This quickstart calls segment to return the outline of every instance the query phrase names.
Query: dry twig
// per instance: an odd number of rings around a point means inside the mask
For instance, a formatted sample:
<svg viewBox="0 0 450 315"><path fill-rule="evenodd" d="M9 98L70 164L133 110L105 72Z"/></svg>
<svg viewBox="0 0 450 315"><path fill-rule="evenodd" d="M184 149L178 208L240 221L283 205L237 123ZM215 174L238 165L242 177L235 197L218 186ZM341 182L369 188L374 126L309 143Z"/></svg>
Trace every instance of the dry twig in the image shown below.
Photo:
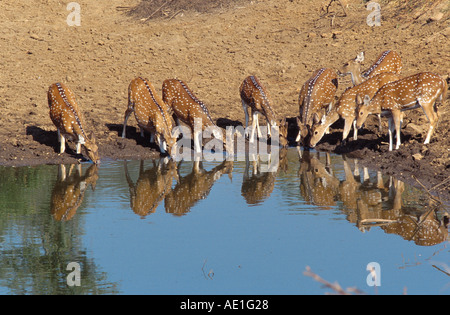
<svg viewBox="0 0 450 315"><path fill-rule="evenodd" d="M144 20L143 22L147 22L149 20L158 12L170 2L172 1L167 1L157 9L150 15L145 19Z"/></svg>
<svg viewBox="0 0 450 315"><path fill-rule="evenodd" d="M306 269L303 274L307 276L311 277L316 281L331 289L336 293L340 295L351 295L351 293L360 294L366 294L360 290L356 288L347 288L347 290L344 290L337 282L333 283L331 283L325 280L318 275L311 271L311 267L307 266Z"/></svg>

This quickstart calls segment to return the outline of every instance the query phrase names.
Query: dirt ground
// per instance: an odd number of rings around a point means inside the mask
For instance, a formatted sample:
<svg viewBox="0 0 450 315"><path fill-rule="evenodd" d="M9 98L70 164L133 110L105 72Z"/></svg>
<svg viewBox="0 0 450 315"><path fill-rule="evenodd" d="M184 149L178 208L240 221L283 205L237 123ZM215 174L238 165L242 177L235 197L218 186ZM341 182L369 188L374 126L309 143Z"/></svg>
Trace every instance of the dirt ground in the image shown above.
<svg viewBox="0 0 450 315"><path fill-rule="evenodd" d="M298 113L298 95L302 85L316 69L323 67L337 68L361 51L365 51L366 59L364 66L368 67L382 51L389 49L399 52L403 61L403 76L431 70L447 78L450 72L449 22L450 8L447 0L379 1L382 15L381 26L368 26L366 19L371 12L365 7L368 1L358 0L336 1L324 0L249 0L209 1L213 9L205 5L206 0L138 1L77 0L80 7L81 26L68 26L67 1L47 1L3 0L0 4L0 127L0 165L13 166L77 162L78 156L72 151L59 155L55 128L49 118L46 92L53 82L64 82L73 90L86 119L87 129L96 135L101 159L150 158L158 156L157 149L139 136L134 118L130 118L126 139L120 138L127 101L127 88L130 81L137 76L147 77L160 92L162 81L168 78L180 78L187 82L197 96L208 105L214 120L222 127L245 123L238 91L240 83L249 73L258 76L270 93L275 111L290 122L290 137L295 138L295 117ZM338 121L316 148L320 150L347 154L361 159L362 163L417 186L419 182L446 201L450 201L450 140L448 136L450 123L450 103L448 99L440 106L441 120L430 144L422 145L428 125L422 110L407 111L402 130L402 145L399 150L388 152L387 137L377 131L376 119L370 119L356 141L341 145L342 123ZM338 97L351 83L349 77L339 78Z"/></svg>

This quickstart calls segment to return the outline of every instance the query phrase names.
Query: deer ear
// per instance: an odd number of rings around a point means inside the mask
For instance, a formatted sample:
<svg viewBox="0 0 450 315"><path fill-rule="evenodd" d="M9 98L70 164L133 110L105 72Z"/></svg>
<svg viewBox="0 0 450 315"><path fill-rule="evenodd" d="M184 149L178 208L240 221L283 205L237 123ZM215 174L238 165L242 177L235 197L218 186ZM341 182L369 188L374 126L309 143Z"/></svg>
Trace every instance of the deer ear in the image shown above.
<svg viewBox="0 0 450 315"><path fill-rule="evenodd" d="M90 141L95 144L96 140L95 136L93 132L92 131L89 135Z"/></svg>
<svg viewBox="0 0 450 315"><path fill-rule="evenodd" d="M355 98L355 101L358 106L363 104L363 100L361 96L359 95L361 94L357 94Z"/></svg>
<svg viewBox="0 0 450 315"><path fill-rule="evenodd" d="M320 116L316 113L315 114L314 112L313 119L314 124L318 123L322 120L318 117Z"/></svg>
<svg viewBox="0 0 450 315"><path fill-rule="evenodd" d="M364 104L367 105L368 105L371 99L370 99L369 95L365 95L364 100Z"/></svg>
<svg viewBox="0 0 450 315"><path fill-rule="evenodd" d="M355 61L360 63L364 61L364 51L363 51L359 53L355 59Z"/></svg>

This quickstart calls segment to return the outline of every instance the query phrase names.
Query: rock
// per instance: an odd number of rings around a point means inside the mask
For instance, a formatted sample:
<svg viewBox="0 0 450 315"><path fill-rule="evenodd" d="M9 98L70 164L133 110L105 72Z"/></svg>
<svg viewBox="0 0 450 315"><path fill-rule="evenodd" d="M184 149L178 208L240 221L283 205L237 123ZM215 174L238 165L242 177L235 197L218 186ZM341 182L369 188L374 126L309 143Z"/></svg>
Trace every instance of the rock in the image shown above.
<svg viewBox="0 0 450 315"><path fill-rule="evenodd" d="M413 160L418 161L422 160L423 159L423 155L419 153L414 154L412 155L413 159Z"/></svg>
<svg viewBox="0 0 450 315"><path fill-rule="evenodd" d="M444 15L444 13L438 11L438 12L433 13L429 18L428 20L434 21L438 21L442 19Z"/></svg>

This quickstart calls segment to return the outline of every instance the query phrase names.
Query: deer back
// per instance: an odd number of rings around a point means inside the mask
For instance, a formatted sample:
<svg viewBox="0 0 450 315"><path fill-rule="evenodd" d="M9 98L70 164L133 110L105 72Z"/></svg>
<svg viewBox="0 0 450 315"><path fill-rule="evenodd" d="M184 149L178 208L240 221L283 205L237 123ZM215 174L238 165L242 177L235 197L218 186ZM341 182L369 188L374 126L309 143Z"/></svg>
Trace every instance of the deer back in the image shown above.
<svg viewBox="0 0 450 315"><path fill-rule="evenodd" d="M360 84L350 88L346 89L338 101L336 107L338 112L340 116L344 118L355 119L356 117L357 100L357 96L363 97L367 95L370 99L385 85L389 83L394 82L403 78L399 75L394 73L388 72L384 72L372 77Z"/></svg>
<svg viewBox="0 0 450 315"><path fill-rule="evenodd" d="M336 72L332 69L326 68L322 68L315 71L311 77L304 84L300 92L299 103L299 108L302 124L306 126L308 125L311 127L313 123L314 114L319 114L319 119L322 115L319 113L332 102L338 86L338 82Z"/></svg>
<svg viewBox="0 0 450 315"><path fill-rule="evenodd" d="M211 117L207 106L200 100L196 96L189 88L186 83L178 79L168 79L163 82L162 91L162 96L164 101L171 109L177 118L181 120L183 123L187 124L193 128L195 118L201 119L203 127L213 125L215 125Z"/></svg>
<svg viewBox="0 0 450 315"><path fill-rule="evenodd" d="M135 117L140 127L154 133L164 135L166 139L172 137L170 136L173 126L173 121L168 111L168 107L157 93L151 82L143 78L139 77L131 81L128 91L129 97L129 104L134 104L134 109Z"/></svg>
<svg viewBox="0 0 450 315"><path fill-rule="evenodd" d="M422 72L384 85L375 95L369 103L369 107L373 110L375 109L384 110L394 110L392 109L405 110L417 107L417 103L419 100L425 103L430 103L447 92L447 84L439 75L428 72Z"/></svg>
<svg viewBox="0 0 450 315"><path fill-rule="evenodd" d="M402 69L402 61L400 55L395 51L391 50L387 50L380 54L374 63L366 70L362 72L362 76L367 79L381 73L386 72L390 72L400 74Z"/></svg>
<svg viewBox="0 0 450 315"><path fill-rule="evenodd" d="M261 113L270 123L274 124L276 120L276 114L272 108L271 103L270 96L267 91L263 86L260 81L256 76L249 76L245 78L240 87L240 95L242 100L254 111Z"/></svg>
<svg viewBox="0 0 450 315"><path fill-rule="evenodd" d="M77 141L81 138L86 139L88 138L83 127L84 125L84 119L80 111L72 91L63 83L55 83L50 86L48 92L48 103L50 112L49 112L51 120L61 133L72 140Z"/></svg>

